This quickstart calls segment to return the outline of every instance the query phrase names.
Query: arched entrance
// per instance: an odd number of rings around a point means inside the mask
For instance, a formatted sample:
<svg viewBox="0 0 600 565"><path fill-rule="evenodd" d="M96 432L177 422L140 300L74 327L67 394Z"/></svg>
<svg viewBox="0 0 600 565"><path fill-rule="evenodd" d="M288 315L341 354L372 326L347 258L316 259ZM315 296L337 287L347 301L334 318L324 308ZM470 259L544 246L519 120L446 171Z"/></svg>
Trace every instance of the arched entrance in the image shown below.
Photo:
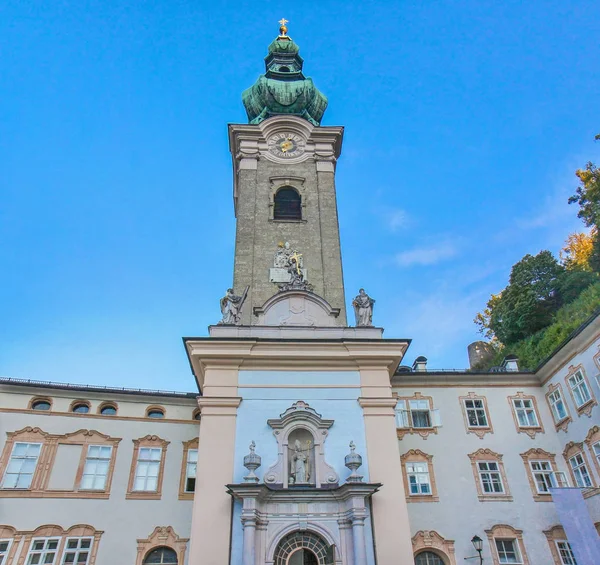
<svg viewBox="0 0 600 565"><path fill-rule="evenodd" d="M294 532L286 536L280 541L274 554L274 565L332 565L334 561L333 551L333 547L329 547L325 541L315 533L305 531L303 532Z"/></svg>

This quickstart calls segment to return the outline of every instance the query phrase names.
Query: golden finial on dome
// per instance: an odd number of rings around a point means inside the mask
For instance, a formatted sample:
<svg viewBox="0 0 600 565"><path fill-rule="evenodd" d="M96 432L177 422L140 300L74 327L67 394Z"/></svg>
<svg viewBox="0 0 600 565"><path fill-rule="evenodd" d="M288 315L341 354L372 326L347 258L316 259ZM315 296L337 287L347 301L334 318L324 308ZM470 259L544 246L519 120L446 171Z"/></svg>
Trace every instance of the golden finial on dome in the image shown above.
<svg viewBox="0 0 600 565"><path fill-rule="evenodd" d="M283 18L277 22L281 25L279 29L280 33L279 38L284 38L289 39L287 35L288 28L287 28L286 24L290 22L284 18Z"/></svg>

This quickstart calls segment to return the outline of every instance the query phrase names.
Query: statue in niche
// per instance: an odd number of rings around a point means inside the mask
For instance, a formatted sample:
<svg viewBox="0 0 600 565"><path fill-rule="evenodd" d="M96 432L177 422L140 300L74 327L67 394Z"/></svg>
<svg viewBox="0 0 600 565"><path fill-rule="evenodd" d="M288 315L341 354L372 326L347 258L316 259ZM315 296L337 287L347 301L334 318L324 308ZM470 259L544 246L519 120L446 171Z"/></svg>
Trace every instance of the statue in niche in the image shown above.
<svg viewBox="0 0 600 565"><path fill-rule="evenodd" d="M291 460L291 464L290 477L293 479L290 484L303 484L309 482L310 478L310 464L308 455L310 452L310 441L307 442L307 449L303 450L301 443L297 438L294 444L294 451Z"/></svg>
<svg viewBox="0 0 600 565"><path fill-rule="evenodd" d="M223 316L219 324L234 325L239 325L241 318L241 311L248 292L249 287L248 286L240 297L234 294L233 289L229 288L225 296L220 301L221 312Z"/></svg>
<svg viewBox="0 0 600 565"><path fill-rule="evenodd" d="M352 303L355 312L356 322L356 326L373 326L372 322L373 308L375 300L369 297L364 290L361 288L358 295L354 299Z"/></svg>

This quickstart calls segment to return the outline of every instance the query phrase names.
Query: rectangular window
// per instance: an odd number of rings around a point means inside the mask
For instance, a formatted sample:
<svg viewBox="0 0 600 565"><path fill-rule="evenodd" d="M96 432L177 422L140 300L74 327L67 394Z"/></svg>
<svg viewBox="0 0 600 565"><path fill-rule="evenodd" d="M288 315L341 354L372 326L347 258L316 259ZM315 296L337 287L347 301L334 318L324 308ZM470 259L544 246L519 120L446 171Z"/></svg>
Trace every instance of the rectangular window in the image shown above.
<svg viewBox="0 0 600 565"><path fill-rule="evenodd" d="M592 447L593 453L597 460L599 466L600 468L600 441L598 442L596 442Z"/></svg>
<svg viewBox="0 0 600 565"><path fill-rule="evenodd" d="M484 401L481 399L464 399L467 416L468 426L471 427L489 427L488 420L485 408Z"/></svg>
<svg viewBox="0 0 600 565"><path fill-rule="evenodd" d="M26 565L54 565L57 561L57 555L60 538L34 538L31 543L31 547L27 556Z"/></svg>
<svg viewBox="0 0 600 565"><path fill-rule="evenodd" d="M413 495L432 495L429 475L428 464L424 462L406 462L406 470L409 484L410 494Z"/></svg>
<svg viewBox="0 0 600 565"><path fill-rule="evenodd" d="M0 540L0 565L7 565L8 554L12 543L12 540L2 539L4 540Z"/></svg>
<svg viewBox="0 0 600 565"><path fill-rule="evenodd" d="M63 557L61 565L87 565L90 561L91 551L93 539L88 537L86 538L67 538L64 551L63 552Z"/></svg>
<svg viewBox="0 0 600 565"><path fill-rule="evenodd" d="M500 564L522 564L521 556L518 549L518 545L516 539L496 539L495 542Z"/></svg>
<svg viewBox="0 0 600 565"><path fill-rule="evenodd" d="M540 427L534 405L532 399L513 399L513 403L517 418L520 427Z"/></svg>
<svg viewBox="0 0 600 565"><path fill-rule="evenodd" d="M577 371L575 374L568 378L568 382L573 394L574 399L576 404L578 408L582 406L592 399L584 377L581 371Z"/></svg>
<svg viewBox="0 0 600 565"><path fill-rule="evenodd" d="M198 449L189 449L187 457L186 469L185 492L195 492L196 475L196 471L198 455Z"/></svg>
<svg viewBox="0 0 600 565"><path fill-rule="evenodd" d="M579 488L586 488L592 486L592 482L585 462L581 453L578 453L570 458L569 461L576 483Z"/></svg>
<svg viewBox="0 0 600 565"><path fill-rule="evenodd" d="M566 541L556 541L556 545L561 561L561 565L577 565L576 560L571 548L570 544Z"/></svg>
<svg viewBox="0 0 600 565"><path fill-rule="evenodd" d="M429 400L410 400L409 404L412 427L417 428L428 428L432 427L430 413Z"/></svg>
<svg viewBox="0 0 600 565"><path fill-rule="evenodd" d="M112 446L89 445L81 482L80 489L85 490L105 490L112 452Z"/></svg>
<svg viewBox="0 0 600 565"><path fill-rule="evenodd" d="M10 459L6 470L2 484L2 488L11 489L29 489L35 472L42 445L41 443L24 443L18 442L14 444Z"/></svg>
<svg viewBox="0 0 600 565"><path fill-rule="evenodd" d="M562 396L559 389L557 389L547 396L550 403L551 409L555 422L558 423L565 419L568 415L566 409Z"/></svg>
<svg viewBox="0 0 600 565"><path fill-rule="evenodd" d="M481 461L477 462L480 479L484 493L489 494L500 494L504 493L503 483L499 467L497 462L488 462Z"/></svg>
<svg viewBox="0 0 600 565"><path fill-rule="evenodd" d="M540 494L549 494L550 488L554 487L553 470L550 461L530 461L530 467L536 486L537 492Z"/></svg>
<svg viewBox="0 0 600 565"><path fill-rule="evenodd" d="M139 451L137 460L133 490L137 491L156 492L158 487L158 479L162 452L162 448L151 448L141 447Z"/></svg>

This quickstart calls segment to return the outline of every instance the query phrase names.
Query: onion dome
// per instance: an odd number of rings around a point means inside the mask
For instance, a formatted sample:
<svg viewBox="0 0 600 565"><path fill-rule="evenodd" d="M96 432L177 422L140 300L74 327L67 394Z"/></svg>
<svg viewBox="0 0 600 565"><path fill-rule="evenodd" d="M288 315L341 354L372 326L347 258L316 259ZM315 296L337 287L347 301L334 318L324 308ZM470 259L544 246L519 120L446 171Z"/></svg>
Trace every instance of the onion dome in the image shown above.
<svg viewBox="0 0 600 565"><path fill-rule="evenodd" d="M319 125L327 105L327 98L316 87L311 78L304 76L302 72L303 60L299 54L299 47L287 34L286 19L281 19L280 24L280 35L268 46L268 54L265 58L265 65L266 71L264 75L260 75L254 85L242 93L242 98L250 124L257 124L274 115L295 115L305 119L314 125Z"/></svg>

